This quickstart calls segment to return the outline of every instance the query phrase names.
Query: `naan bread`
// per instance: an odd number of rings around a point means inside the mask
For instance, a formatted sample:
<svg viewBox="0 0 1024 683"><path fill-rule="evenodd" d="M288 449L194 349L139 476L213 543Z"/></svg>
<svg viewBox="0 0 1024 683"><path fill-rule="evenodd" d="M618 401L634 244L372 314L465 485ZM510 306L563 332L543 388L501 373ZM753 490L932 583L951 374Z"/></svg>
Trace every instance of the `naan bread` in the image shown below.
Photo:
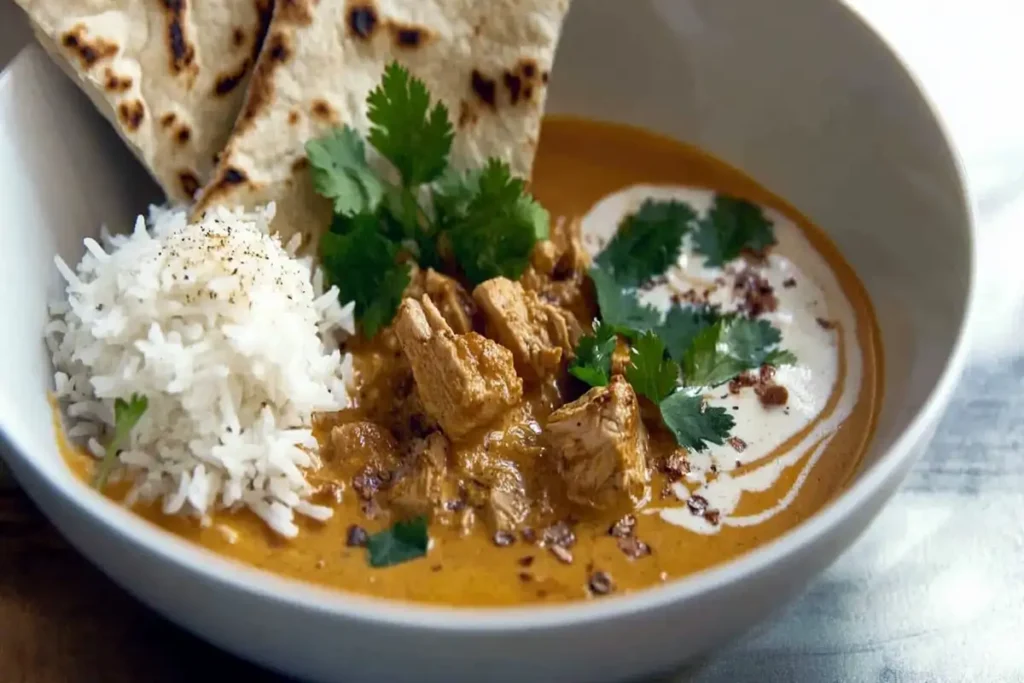
<svg viewBox="0 0 1024 683"><path fill-rule="evenodd" d="M172 200L188 202L208 179L234 123L271 14L271 0L16 0L27 13L42 44L77 81L144 163Z"/></svg>
<svg viewBox="0 0 1024 683"><path fill-rule="evenodd" d="M366 97L381 79L385 66L396 60L425 82L434 98L444 101L457 131L451 162L458 168L479 166L492 155L507 160L514 172L528 178L537 146L550 71L569 0L279 0L238 122L210 184L201 193L197 211L216 204L249 206L273 200L278 204L274 226L285 239L300 232L307 243L329 225L330 203L314 194L306 166L304 143L344 123L365 133L368 128Z"/></svg>

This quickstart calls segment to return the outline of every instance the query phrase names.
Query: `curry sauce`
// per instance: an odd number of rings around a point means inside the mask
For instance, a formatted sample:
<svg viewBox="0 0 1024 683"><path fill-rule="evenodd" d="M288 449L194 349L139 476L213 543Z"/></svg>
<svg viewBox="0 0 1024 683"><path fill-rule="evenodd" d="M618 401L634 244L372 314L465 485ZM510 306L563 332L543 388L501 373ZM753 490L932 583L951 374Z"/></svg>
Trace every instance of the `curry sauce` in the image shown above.
<svg viewBox="0 0 1024 683"><path fill-rule="evenodd" d="M625 509L581 510L557 487L544 484L556 478L543 454L542 426L552 411L583 393L581 388L562 378L527 384L522 401L497 420L466 435L451 447L457 460L469 462L481 452L515 463L532 495L544 497L523 528L511 534L495 535L493 525L472 518L472 506L455 506L443 512L447 523L430 524L431 547L425 558L381 569L368 566L365 549L346 544L353 524L373 533L387 527L395 519L350 485L365 463L334 451L331 432L334 426L388 412L387 397L396 391L402 352L386 339L354 340L348 348L365 383L355 406L342 414L323 416L316 425L325 463L310 481L324 483L317 503L334 505L335 515L325 523L302 519L298 538L287 540L275 535L252 513L216 513L207 527L190 518L163 515L158 506L136 508L138 513L159 526L221 554L276 573L340 589L387 598L464 606L505 605L581 599L611 590L623 592L678 578L741 555L794 527L830 501L852 477L869 443L880 404L881 346L866 291L825 235L794 209L733 168L691 147L632 128L575 119L547 118L533 174L533 193L552 215L572 219L583 215L602 197L635 183L688 185L727 193L777 210L795 222L832 269L854 311L856 324L848 338L859 345L862 361L855 406L809 470L810 474L788 506L780 513L752 526L723 526L710 536L693 533L641 508L630 516ZM773 506L792 491L814 449L809 449L765 490L745 495L736 513L750 516ZM648 507L655 510L668 499L679 472L653 466ZM650 428L650 460L664 462L677 448L668 431ZM95 460L61 444L69 463L84 478L89 478ZM542 543L545 531L572 535L574 542ZM111 486L106 493L116 498L124 495L124 486ZM587 303L573 302L578 318L587 314ZM799 434L768 455L768 460L785 451Z"/></svg>

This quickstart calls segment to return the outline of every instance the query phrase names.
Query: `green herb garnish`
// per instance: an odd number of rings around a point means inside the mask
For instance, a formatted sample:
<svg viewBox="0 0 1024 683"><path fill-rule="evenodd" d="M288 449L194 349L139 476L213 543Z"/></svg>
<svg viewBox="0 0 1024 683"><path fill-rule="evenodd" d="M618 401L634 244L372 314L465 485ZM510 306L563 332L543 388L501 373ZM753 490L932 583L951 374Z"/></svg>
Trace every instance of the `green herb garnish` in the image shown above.
<svg viewBox="0 0 1024 683"><path fill-rule="evenodd" d="M714 387L729 381L744 371L758 368L763 364L780 365L796 362L791 352L779 350L777 346L781 339L780 332L766 321L758 321L737 317L728 317L720 320L697 335L682 361L683 373L687 385L698 387Z"/></svg>
<svg viewBox="0 0 1024 683"><path fill-rule="evenodd" d="M666 272L678 259L685 238L692 230L695 249L704 255L708 266L719 266L738 257L744 249L760 251L775 243L772 226L758 205L718 194L708 215L697 221L695 211L686 203L649 200L620 224L617 234L597 258L590 272L597 296L601 322L594 335L581 339L570 373L595 387L609 383L616 334L631 341L630 364L625 374L636 392L658 404L663 420L681 446L701 451L709 443L722 444L735 423L725 409L709 407L695 389L715 387L764 364L777 365L796 362L792 353L777 348L782 338L779 330L766 321L719 313L714 307L673 305L665 315L640 300L638 289Z"/></svg>
<svg viewBox="0 0 1024 683"><path fill-rule="evenodd" d="M734 419L724 408L707 406L700 396L691 395L683 391L678 391L663 400L659 406L664 423L673 433L679 446L697 451L705 450L706 443L723 444L734 425Z"/></svg>
<svg viewBox="0 0 1024 683"><path fill-rule="evenodd" d="M305 147L314 188L318 194L332 200L335 214L346 215L376 211L384 195L384 186L367 163L365 145L356 132L349 128L339 129L324 137L308 141Z"/></svg>
<svg viewBox="0 0 1024 683"><path fill-rule="evenodd" d="M626 372L626 377L637 392L657 403L669 395L677 385L679 378L679 367L676 362L666 357L666 348L659 336L652 332L645 332L634 341L630 351L631 363Z"/></svg>
<svg viewBox="0 0 1024 683"><path fill-rule="evenodd" d="M700 220L695 235L695 249L706 257L706 266L720 266L740 256L743 250L747 249L759 252L776 243L772 224L758 205L739 199L723 195L716 195L712 207L705 218Z"/></svg>
<svg viewBox="0 0 1024 683"><path fill-rule="evenodd" d="M499 276L517 280L528 264L529 257L535 243L548 237L548 212L526 193L524 180L513 177L506 162L491 158L479 176L474 178L475 192L466 204L463 215L448 216L453 223L448 233L455 257L469 281L474 284ZM468 182L463 188L472 186Z"/></svg>
<svg viewBox="0 0 1024 683"><path fill-rule="evenodd" d="M669 310L663 321L657 328L657 332L664 342L670 356L678 362L682 362L684 356L699 333L717 322L720 316L716 310L707 306L686 306L674 305Z"/></svg>
<svg viewBox="0 0 1024 683"><path fill-rule="evenodd" d="M594 266L588 272L595 286L602 323L612 327L619 334L631 338L642 332L655 329L661 324L661 314L654 308L641 302L634 291L621 285L615 280L614 276L598 266Z"/></svg>
<svg viewBox="0 0 1024 683"><path fill-rule="evenodd" d="M454 136L454 131L444 104L439 101L431 107L430 93L423 82L410 76L409 71L393 61L385 70L381 83L368 96L368 118L372 124L368 136L369 142L399 171L404 186L411 187L433 182L445 171Z"/></svg>
<svg viewBox="0 0 1024 683"><path fill-rule="evenodd" d="M429 541L427 518L422 515L411 520L395 522L390 528L370 536L367 542L368 558L370 566L377 568L390 566L406 562L426 555Z"/></svg>
<svg viewBox="0 0 1024 683"><path fill-rule="evenodd" d="M575 357L569 367L569 372L576 377L591 386L606 386L611 380L611 360L617 345L617 335L612 327L596 322L593 334L584 336L579 340L575 353Z"/></svg>
<svg viewBox="0 0 1024 683"><path fill-rule="evenodd" d="M323 269L333 274L332 279L337 283L345 299L355 302L355 315L359 319L365 336L372 337L380 329L390 323L401 301L402 295L411 280L409 265L396 261L400 246L382 233L375 214L359 214L350 221L351 227L343 234L331 232L321 236L320 250Z"/></svg>
<svg viewBox="0 0 1024 683"><path fill-rule="evenodd" d="M548 237L549 214L527 193L524 181L513 176L506 162L491 158L483 168L460 173L448 166L454 133L447 108L440 102L432 102L427 87L396 62L386 68L382 81L367 98L371 126L366 139L395 170L400 182L395 184L369 166L363 137L351 127L340 128L305 145L315 191L331 200L335 215L330 232L320 242L321 259L326 277L340 289L342 300L356 300L356 317L367 337L391 322L408 279L408 261L439 269L446 265L442 253L449 254L472 285L500 275L517 280L526 268L535 242ZM374 239L367 233L372 227L380 236Z"/></svg>
<svg viewBox="0 0 1024 683"><path fill-rule="evenodd" d="M134 393L127 402L120 398L115 399L114 406L114 433L105 450L104 456L99 465L92 483L96 489L102 490L111 472L116 464L119 452L127 440L131 432L147 409L148 401L146 397Z"/></svg>
<svg viewBox="0 0 1024 683"><path fill-rule="evenodd" d="M626 217L619 226L615 235L597 258L596 263L612 275L622 286L637 287L653 278L661 275L672 265L676 263L682 250L683 238L692 228L696 213L688 204L677 201L659 201L647 199L637 212Z"/></svg>

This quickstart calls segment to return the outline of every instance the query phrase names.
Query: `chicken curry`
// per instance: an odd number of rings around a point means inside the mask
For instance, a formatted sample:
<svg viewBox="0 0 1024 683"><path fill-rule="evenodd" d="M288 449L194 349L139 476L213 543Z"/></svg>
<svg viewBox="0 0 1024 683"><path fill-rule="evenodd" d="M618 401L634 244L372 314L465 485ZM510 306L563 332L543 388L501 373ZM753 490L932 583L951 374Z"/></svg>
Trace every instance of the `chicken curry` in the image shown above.
<svg viewBox="0 0 1024 683"><path fill-rule="evenodd" d="M691 147L632 128L553 116L545 120L531 190L552 217L550 233L534 245L520 278L495 277L473 284L459 268L413 266L392 323L343 342L353 361L352 405L313 418L322 463L309 476L315 502L335 509L330 520L300 519L300 533L290 540L274 534L251 511L216 511L204 520L162 514L158 505L135 507L152 522L221 554L285 576L384 598L464 606L508 605L593 598L673 580L739 556L791 529L828 503L848 482L866 449L879 407L881 359L872 308L857 278L823 233L789 205L734 169ZM640 232L639 218L668 229L678 215L694 226L687 249L702 253L705 263L652 277L632 277L629 264L608 251L630 237L621 254L665 251ZM712 257L734 234L766 212L777 222L775 239L749 239L734 258ZM595 266L628 281L640 304L616 318ZM774 251L799 242L824 269L774 270ZM786 301L812 312L804 337L771 327L788 323ZM638 322L658 308L681 323L657 338ZM605 203L640 182L639 196L685 187L684 194ZM96 461L68 447L67 458L83 477L90 477ZM828 355L821 387L797 370ZM670 340L684 335L683 315L693 325L690 348L676 356ZM699 390L674 388L681 372L708 375ZM822 296L840 297L848 314L824 317ZM705 219L687 207L685 191L709 198ZM807 289L803 277L827 277L835 280L835 291ZM727 343L762 349L717 358ZM698 221L719 219L733 227L713 234ZM718 328L705 349L692 340ZM114 484L104 493L121 498L127 488ZM718 295L736 303L726 314Z"/></svg>

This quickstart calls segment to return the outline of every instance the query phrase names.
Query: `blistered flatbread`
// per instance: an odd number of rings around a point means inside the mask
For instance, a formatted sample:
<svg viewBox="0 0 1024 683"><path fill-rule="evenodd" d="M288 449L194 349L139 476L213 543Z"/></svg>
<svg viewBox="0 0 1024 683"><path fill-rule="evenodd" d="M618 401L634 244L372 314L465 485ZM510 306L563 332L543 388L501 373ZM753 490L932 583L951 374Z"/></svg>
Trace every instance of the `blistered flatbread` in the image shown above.
<svg viewBox="0 0 1024 683"><path fill-rule="evenodd" d="M536 151L550 70L570 0L279 0L241 114L211 183L202 190L197 211L216 204L250 206L271 200L278 202L274 226L285 238L300 232L308 241L329 224L330 204L314 194L305 164L304 142L344 123L364 132L368 129L366 99L391 61L398 61L426 83L432 95L446 104L456 132L451 163L458 168L475 167L494 155L507 161L515 173L528 178Z"/></svg>
<svg viewBox="0 0 1024 683"><path fill-rule="evenodd" d="M237 116L272 11L270 0L16 0L27 13L42 44L85 90L151 172L172 201L191 201L198 189L208 180Z"/></svg>

